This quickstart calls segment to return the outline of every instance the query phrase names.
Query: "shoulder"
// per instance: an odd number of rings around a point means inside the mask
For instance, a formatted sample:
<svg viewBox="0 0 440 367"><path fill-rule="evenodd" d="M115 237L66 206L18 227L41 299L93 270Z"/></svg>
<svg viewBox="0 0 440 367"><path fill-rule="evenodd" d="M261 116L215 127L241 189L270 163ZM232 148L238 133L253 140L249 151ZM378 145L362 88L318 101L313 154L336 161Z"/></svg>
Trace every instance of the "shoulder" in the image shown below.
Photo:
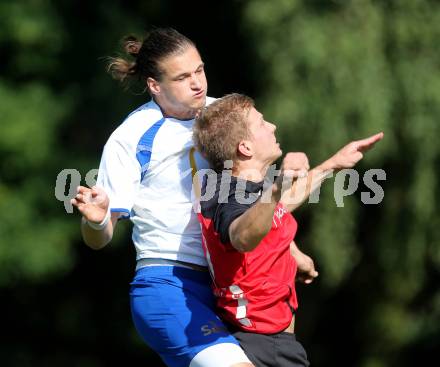
<svg viewBox="0 0 440 367"><path fill-rule="evenodd" d="M202 211L213 213L226 212L231 211L235 212L238 210L243 212L249 208L255 203L259 196L256 189L252 186L256 185L248 181L238 179L234 176L231 175L229 171L218 173L212 171L204 176L202 186L202 194L201 207Z"/></svg>
<svg viewBox="0 0 440 367"><path fill-rule="evenodd" d="M113 132L109 138L106 145L118 144L128 146L132 146L135 148L144 135L151 129L163 123L164 119L160 110L156 104L152 101L151 101L142 105L130 113L120 125Z"/></svg>

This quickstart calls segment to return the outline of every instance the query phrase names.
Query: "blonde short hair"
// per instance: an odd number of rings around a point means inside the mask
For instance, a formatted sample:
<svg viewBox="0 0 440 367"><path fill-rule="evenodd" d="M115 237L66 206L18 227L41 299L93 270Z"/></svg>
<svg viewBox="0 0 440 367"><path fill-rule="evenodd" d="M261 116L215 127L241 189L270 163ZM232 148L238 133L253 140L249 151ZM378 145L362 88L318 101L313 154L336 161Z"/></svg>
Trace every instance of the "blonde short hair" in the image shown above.
<svg viewBox="0 0 440 367"><path fill-rule="evenodd" d="M196 147L201 153L211 164L213 169L217 172L221 172L224 166L226 160L236 160L237 156L237 148L240 141L249 138L250 134L249 128L247 122L247 114L254 105L254 101L249 97L245 95L235 93L230 94L218 99L208 106L204 108L196 119L193 131L193 138Z"/></svg>

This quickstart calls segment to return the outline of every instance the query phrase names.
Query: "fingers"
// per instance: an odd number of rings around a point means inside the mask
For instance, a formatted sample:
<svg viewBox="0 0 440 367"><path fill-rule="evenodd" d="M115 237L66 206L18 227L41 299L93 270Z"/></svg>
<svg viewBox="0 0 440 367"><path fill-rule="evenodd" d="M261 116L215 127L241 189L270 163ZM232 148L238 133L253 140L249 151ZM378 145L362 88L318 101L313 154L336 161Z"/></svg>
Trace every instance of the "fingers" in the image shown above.
<svg viewBox="0 0 440 367"><path fill-rule="evenodd" d="M307 176L308 172L308 170L304 169L296 169L298 170L288 169L290 170L285 170L281 173L284 177L295 178L302 178Z"/></svg>
<svg viewBox="0 0 440 367"><path fill-rule="evenodd" d="M105 191L101 188L96 186L89 188L81 186L78 186L77 191L75 198L79 203L91 203L107 205L109 200L107 195Z"/></svg>
<svg viewBox="0 0 440 367"><path fill-rule="evenodd" d="M315 270L305 273L301 273L297 275L297 279L296 280L300 282L305 284L309 284L312 283L315 278L318 277L319 273L316 271Z"/></svg>
<svg viewBox="0 0 440 367"><path fill-rule="evenodd" d="M84 204L89 203L92 195L93 194L89 191L88 191L81 193L77 193L77 195L71 200L75 200L78 204Z"/></svg>
<svg viewBox="0 0 440 367"><path fill-rule="evenodd" d="M85 206L85 204L81 202L74 198L70 200L70 203L77 208L80 213L83 214Z"/></svg>
<svg viewBox="0 0 440 367"><path fill-rule="evenodd" d="M82 186L78 186L77 189L77 194L75 197L75 199L79 201L81 203L85 203L90 202L90 201L96 194L94 196L94 190L95 189Z"/></svg>
<svg viewBox="0 0 440 367"><path fill-rule="evenodd" d="M82 194L89 192L90 192L93 190L90 188L82 186L78 186L77 189L77 193Z"/></svg>
<svg viewBox="0 0 440 367"><path fill-rule="evenodd" d="M383 139L383 135L384 137L383 131L379 133L374 135L368 138L363 139L356 142L356 149L359 151L365 151L371 149L374 145L374 144Z"/></svg>
<svg viewBox="0 0 440 367"><path fill-rule="evenodd" d="M282 166L282 170L303 170L308 171L310 168L308 159L306 154L302 152L290 152L288 153L287 153L283 160Z"/></svg>
<svg viewBox="0 0 440 367"><path fill-rule="evenodd" d="M97 186L92 186L90 190L91 198L93 198L93 199L99 196L105 195L105 191L101 188Z"/></svg>
<svg viewBox="0 0 440 367"><path fill-rule="evenodd" d="M92 188L91 195L92 199L93 199L97 198L99 202L107 202L109 199L104 189L98 186L93 186Z"/></svg>
<svg viewBox="0 0 440 367"><path fill-rule="evenodd" d="M100 192L99 191L96 187L95 185L94 187L92 187L91 193L91 197L93 198L97 198L95 197L99 196Z"/></svg>

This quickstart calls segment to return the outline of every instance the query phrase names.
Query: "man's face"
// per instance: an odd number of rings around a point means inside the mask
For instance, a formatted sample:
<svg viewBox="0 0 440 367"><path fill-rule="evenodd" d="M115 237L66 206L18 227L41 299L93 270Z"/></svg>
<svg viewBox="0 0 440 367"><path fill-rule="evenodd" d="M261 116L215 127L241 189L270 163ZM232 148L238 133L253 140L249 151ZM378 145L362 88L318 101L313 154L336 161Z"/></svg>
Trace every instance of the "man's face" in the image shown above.
<svg viewBox="0 0 440 367"><path fill-rule="evenodd" d="M270 164L282 155L282 152L279 145L276 140L275 134L276 126L269 122L265 121L263 115L253 107L252 107L248 114L248 125L251 135L250 139L252 143L253 157L254 158L261 162Z"/></svg>
<svg viewBox="0 0 440 367"><path fill-rule="evenodd" d="M158 83L160 90L158 101L160 101L161 106L169 115L182 119L189 119L194 117L197 110L205 106L207 89L207 82L204 70L204 65L198 52L195 47L190 46L183 53L169 57L160 62L160 66L163 72L162 79Z"/></svg>

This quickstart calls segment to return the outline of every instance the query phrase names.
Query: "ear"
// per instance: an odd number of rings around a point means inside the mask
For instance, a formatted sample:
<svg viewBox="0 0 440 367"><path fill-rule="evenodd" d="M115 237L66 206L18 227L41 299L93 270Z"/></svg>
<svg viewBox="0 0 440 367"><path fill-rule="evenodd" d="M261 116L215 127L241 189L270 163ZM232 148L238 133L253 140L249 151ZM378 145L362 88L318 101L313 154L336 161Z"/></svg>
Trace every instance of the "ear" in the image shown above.
<svg viewBox="0 0 440 367"><path fill-rule="evenodd" d="M150 77L148 77L146 82L149 90L152 95L156 95L160 94L161 90L159 82L158 82L154 79Z"/></svg>
<svg viewBox="0 0 440 367"><path fill-rule="evenodd" d="M243 140L239 142L237 149L238 153L248 158L251 158L253 155L253 149L252 144L250 140Z"/></svg>

